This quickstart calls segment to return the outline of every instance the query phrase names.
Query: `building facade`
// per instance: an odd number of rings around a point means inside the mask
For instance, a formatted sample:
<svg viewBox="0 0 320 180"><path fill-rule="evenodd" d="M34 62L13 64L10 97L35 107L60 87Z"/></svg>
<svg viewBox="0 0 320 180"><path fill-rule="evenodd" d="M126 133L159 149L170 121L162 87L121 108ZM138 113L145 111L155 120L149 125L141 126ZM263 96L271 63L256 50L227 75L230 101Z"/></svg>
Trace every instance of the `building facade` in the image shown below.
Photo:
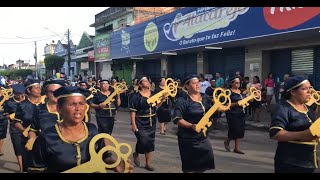
<svg viewBox="0 0 320 180"><path fill-rule="evenodd" d="M162 76L168 76L176 78L182 78L189 74L214 74L219 71L226 80L233 76L237 70L243 75L251 78L258 75L263 82L269 72L273 73L273 78L278 81L282 81L283 74L300 75L307 76L316 88L320 90L320 72L315 70L320 67L320 43L319 32L320 24L319 7L188 7L179 9L171 13L160 16L141 23L112 32L110 36L111 51L110 56L114 64L125 62L132 63L133 76L142 75L148 75L156 79Z"/></svg>
<svg viewBox="0 0 320 180"><path fill-rule="evenodd" d="M95 23L89 26L95 27L94 53L96 66L96 78L107 79L116 76L120 79L124 78L128 84L132 79L135 75L135 61L127 60L128 59L120 60L113 60L111 57L111 36L112 32L117 31L122 31L122 29L135 25L148 20L176 10L178 8L172 7L111 7L100 13L95 16ZM129 50L125 47L120 50L125 52ZM127 39L125 32L122 38ZM126 44L127 42L123 42Z"/></svg>
<svg viewBox="0 0 320 180"><path fill-rule="evenodd" d="M79 40L79 45L77 46L75 55L72 59L72 62L75 62L76 64L77 69L76 70L75 75L81 75L85 81L86 80L88 76L89 77L95 76L95 72L94 55L94 51L93 42L94 36L91 36L86 33L88 32L84 32L81 37L80 42Z"/></svg>

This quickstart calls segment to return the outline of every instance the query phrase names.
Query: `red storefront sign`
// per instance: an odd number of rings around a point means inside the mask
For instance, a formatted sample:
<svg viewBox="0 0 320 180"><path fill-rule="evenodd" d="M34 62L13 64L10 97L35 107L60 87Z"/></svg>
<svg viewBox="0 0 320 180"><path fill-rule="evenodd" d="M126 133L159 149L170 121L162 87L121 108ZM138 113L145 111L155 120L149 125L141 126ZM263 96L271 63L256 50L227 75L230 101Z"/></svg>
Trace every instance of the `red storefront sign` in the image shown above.
<svg viewBox="0 0 320 180"><path fill-rule="evenodd" d="M88 62L94 62L95 58L94 57L94 50L90 50L92 51L88 51Z"/></svg>

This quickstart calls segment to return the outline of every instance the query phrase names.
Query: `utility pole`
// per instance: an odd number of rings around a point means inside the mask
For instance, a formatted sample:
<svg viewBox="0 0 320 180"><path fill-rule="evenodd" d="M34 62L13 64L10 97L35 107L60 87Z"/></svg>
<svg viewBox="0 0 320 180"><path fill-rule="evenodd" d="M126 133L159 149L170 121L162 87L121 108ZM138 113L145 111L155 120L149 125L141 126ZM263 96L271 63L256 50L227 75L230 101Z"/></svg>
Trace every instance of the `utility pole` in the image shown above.
<svg viewBox="0 0 320 180"><path fill-rule="evenodd" d="M67 33L68 41L68 78L71 79L70 75L71 77L71 71L70 64L71 60L70 49L70 32L68 28L68 35Z"/></svg>
<svg viewBox="0 0 320 180"><path fill-rule="evenodd" d="M35 52L34 56L35 62L35 79L38 79L38 70L37 55L37 43L35 40L34 44L35 42Z"/></svg>

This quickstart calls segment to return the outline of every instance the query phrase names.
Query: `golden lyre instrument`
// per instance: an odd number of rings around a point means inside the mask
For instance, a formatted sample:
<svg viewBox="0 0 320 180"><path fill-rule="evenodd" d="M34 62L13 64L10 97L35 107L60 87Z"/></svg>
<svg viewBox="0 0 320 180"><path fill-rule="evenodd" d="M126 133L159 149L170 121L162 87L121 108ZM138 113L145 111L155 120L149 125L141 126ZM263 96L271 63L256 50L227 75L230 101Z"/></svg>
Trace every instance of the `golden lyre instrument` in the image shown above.
<svg viewBox="0 0 320 180"><path fill-rule="evenodd" d="M162 102L161 101L161 100L164 95L167 94L166 96L168 96L175 97L177 93L178 82L175 81L171 78L167 78L165 81L165 85L164 89L151 97L147 99L147 103L152 105L151 106L153 107Z"/></svg>
<svg viewBox="0 0 320 180"><path fill-rule="evenodd" d="M30 140L29 139L25 146L25 148L29 151L31 151L33 148L34 143L36 139L38 136L34 138L35 139Z"/></svg>
<svg viewBox="0 0 320 180"><path fill-rule="evenodd" d="M310 106L314 103L317 103L315 104L320 105L320 91L317 91L313 88L310 89L311 93L311 99L305 104L309 106Z"/></svg>
<svg viewBox="0 0 320 180"><path fill-rule="evenodd" d="M30 130L31 126L30 124L27 128L26 127L22 133L24 137L28 137L28 133Z"/></svg>
<svg viewBox="0 0 320 180"><path fill-rule="evenodd" d="M8 89L1 87L1 93L3 97L3 98L0 102L0 110L3 110L3 105L5 101L7 101L11 96L12 98L13 93L13 89L11 88Z"/></svg>
<svg viewBox="0 0 320 180"><path fill-rule="evenodd" d="M113 89L114 87L114 92L110 95L109 95L107 99L103 102L102 103L104 106L109 105L114 101L114 98L113 97L120 93L123 93L128 90L128 88L126 84L126 82L124 82L118 83L118 82L114 84Z"/></svg>
<svg viewBox="0 0 320 180"><path fill-rule="evenodd" d="M14 120L15 118L15 113L13 113L9 115L10 120Z"/></svg>
<svg viewBox="0 0 320 180"><path fill-rule="evenodd" d="M138 85L134 85L134 91L137 92L139 87Z"/></svg>
<svg viewBox="0 0 320 180"><path fill-rule="evenodd" d="M320 137L320 118L319 118L314 122L313 122L309 128L310 131L313 136L315 136Z"/></svg>
<svg viewBox="0 0 320 180"><path fill-rule="evenodd" d="M204 115L196 125L196 132L200 133L202 131L205 137L206 135L207 128L209 128L212 124L211 120L210 122L210 118L217 110L224 111L229 110L231 105L231 101L230 97L231 91L228 89L225 90L219 87L220 88L216 88L213 93L214 104Z"/></svg>
<svg viewBox="0 0 320 180"><path fill-rule="evenodd" d="M42 95L44 96L41 96L41 103L44 104L45 104L46 95Z"/></svg>
<svg viewBox="0 0 320 180"><path fill-rule="evenodd" d="M91 173L98 172L105 173L108 171L105 169L109 169L117 167L120 163L123 160L125 164L125 173L129 172L129 169L130 165L128 162L128 158L129 158L132 151L132 149L130 145L126 143L118 143L113 137L108 134L104 133L100 133L92 138L89 144L89 147L90 161L87 162L83 164L77 166L66 171L63 172L66 173ZM104 147L98 152L95 151L95 147L97 140L104 138L105 138L112 142L114 146L110 145L107 145ZM107 152L114 152L117 158L115 162L112 164L108 164L104 162L103 158L103 154ZM126 153L122 153L121 150L122 147L126 147L127 151Z"/></svg>
<svg viewBox="0 0 320 180"><path fill-rule="evenodd" d="M89 88L89 92L90 90L92 94L96 94L98 90L93 87Z"/></svg>
<svg viewBox="0 0 320 180"><path fill-rule="evenodd" d="M239 101L238 100L238 105L243 107L244 108L248 106L249 106L249 101L255 99L253 100L260 101L261 101L261 91L256 89L255 87L250 87L249 92L249 96L248 96L243 99Z"/></svg>

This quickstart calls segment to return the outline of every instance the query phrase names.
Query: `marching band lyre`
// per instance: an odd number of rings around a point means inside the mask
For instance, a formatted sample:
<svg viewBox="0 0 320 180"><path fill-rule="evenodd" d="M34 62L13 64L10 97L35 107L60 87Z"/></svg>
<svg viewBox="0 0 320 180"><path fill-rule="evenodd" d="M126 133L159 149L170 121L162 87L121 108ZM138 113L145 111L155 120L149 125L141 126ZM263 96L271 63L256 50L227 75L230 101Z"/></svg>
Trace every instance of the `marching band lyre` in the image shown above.
<svg viewBox="0 0 320 180"><path fill-rule="evenodd" d="M123 93L128 90L128 88L125 82L118 83L118 82L114 84L113 89L114 87L114 92L110 95L108 97L104 102L101 103L105 106L109 104L114 101L113 97L119 93Z"/></svg>
<svg viewBox="0 0 320 180"><path fill-rule="evenodd" d="M161 102L161 98L167 93L167 96L175 97L177 93L178 82L175 81L171 78L167 78L165 81L165 85L164 89L151 97L147 99L147 103L152 105L151 106L153 107L160 103Z"/></svg>
<svg viewBox="0 0 320 180"><path fill-rule="evenodd" d="M2 87L1 89L1 93L3 97L3 98L0 102L0 110L3 110L3 105L5 101L7 101L11 96L12 98L13 93L13 89L12 88L8 89L6 89Z"/></svg>
<svg viewBox="0 0 320 180"><path fill-rule="evenodd" d="M320 105L320 91L317 91L313 88L310 89L311 93L311 97L310 100L305 104L309 106L311 106L313 103L317 103L315 104Z"/></svg>
<svg viewBox="0 0 320 180"><path fill-rule="evenodd" d="M211 120L210 122L210 117L218 110L224 111L229 110L231 105L231 101L230 96L231 92L229 89L225 90L219 87L220 88L216 88L213 93L214 104L204 115L196 125L196 132L200 133L202 131L205 137L206 135L207 128L209 128L212 124Z"/></svg>
<svg viewBox="0 0 320 180"><path fill-rule="evenodd" d="M255 99L253 100L260 101L261 101L261 91L256 89L255 87L250 87L249 92L249 96L248 96L243 99L239 101L238 100L238 105L243 107L244 108L248 106L249 106L249 101Z"/></svg>
<svg viewBox="0 0 320 180"><path fill-rule="evenodd" d="M63 172L66 173L91 173L98 172L105 173L108 171L105 169L109 169L117 167L120 163L123 160L125 164L125 168L124 173L128 173L129 171L130 164L128 162L128 158L129 158L132 151L132 149L130 145L126 143L118 143L113 137L108 134L104 133L100 133L92 138L89 144L89 147L90 161L87 162L83 164L77 166L66 171ZM112 164L108 164L104 162L103 158L103 154L107 152L114 152L117 158L115 162ZM95 147L95 146L99 139L102 139L105 138L112 142L114 146L110 145L107 145L102 148L99 152L96 152ZM127 152L122 154L121 150L121 146L127 148Z"/></svg>

